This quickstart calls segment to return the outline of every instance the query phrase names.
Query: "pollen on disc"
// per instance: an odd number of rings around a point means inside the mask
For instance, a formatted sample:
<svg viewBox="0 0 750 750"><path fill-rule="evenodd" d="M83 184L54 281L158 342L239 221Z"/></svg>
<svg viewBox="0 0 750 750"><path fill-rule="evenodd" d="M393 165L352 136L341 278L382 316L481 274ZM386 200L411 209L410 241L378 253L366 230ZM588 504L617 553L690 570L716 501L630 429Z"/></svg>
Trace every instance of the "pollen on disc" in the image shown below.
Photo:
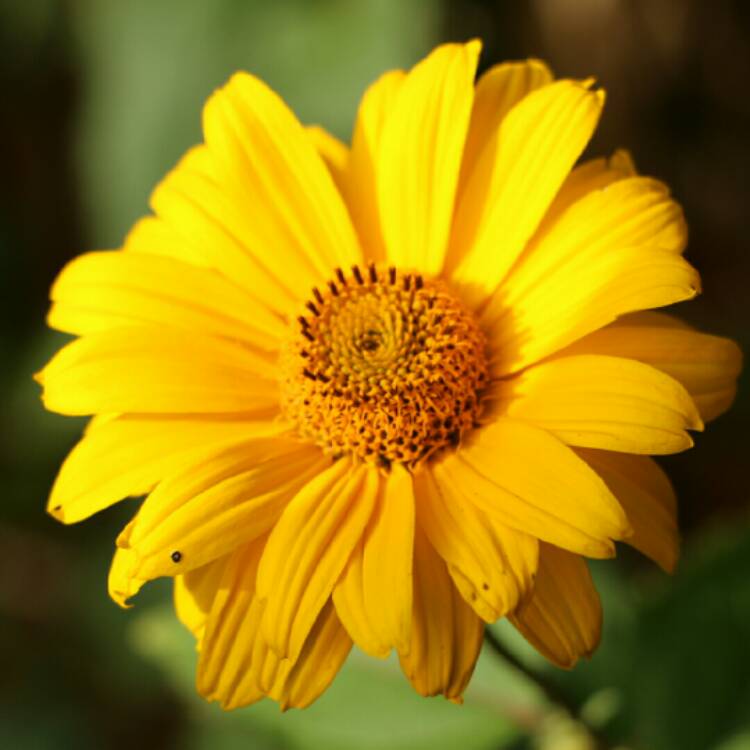
<svg viewBox="0 0 750 750"><path fill-rule="evenodd" d="M348 274L338 269L325 289L314 289L283 350L281 358L283 410L304 438L312 440L333 455L353 454L366 461L385 467L396 461L413 466L446 446L456 445L464 433L475 425L481 409L480 394L488 379L484 337L473 316L442 283L392 268L384 269L373 266L363 269L355 266Z"/></svg>

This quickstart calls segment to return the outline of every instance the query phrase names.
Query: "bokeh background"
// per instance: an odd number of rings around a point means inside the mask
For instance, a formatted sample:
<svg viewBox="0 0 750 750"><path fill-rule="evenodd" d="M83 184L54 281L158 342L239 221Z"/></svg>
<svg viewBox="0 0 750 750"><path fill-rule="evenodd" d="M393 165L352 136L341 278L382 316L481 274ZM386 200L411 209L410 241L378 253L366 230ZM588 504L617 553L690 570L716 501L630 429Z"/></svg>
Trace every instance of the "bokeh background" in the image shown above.
<svg viewBox="0 0 750 750"><path fill-rule="evenodd" d="M560 76L596 76L609 93L605 117L589 152L599 155L627 145L642 171L666 180L685 207L692 232L688 255L704 276L704 295L679 313L704 329L734 337L750 349L750 249L747 238L750 201L750 3L721 0L537 0L500 2L427 0L0 0L0 380L3 396L0 411L0 747L27 750L55 748L104 749L394 749L587 748L587 740L512 669L484 653L464 706L415 698L393 664L353 657L334 687L310 710L282 715L273 703L226 714L194 696L192 639L171 616L169 583L152 583L127 613L107 600L106 574L116 532L133 510L132 500L77 527L63 528L43 513L56 468L81 431L81 421L45 414L30 376L62 341L43 326L49 284L62 264L80 251L118 246L131 223L146 211L149 191L186 148L198 140L201 102L237 68L263 76L290 103L304 122L322 124L348 139L359 94L383 69L411 65L439 41L484 38L483 67L505 59L541 56ZM750 749L750 557L748 436L750 397L742 384L735 408L699 437L694 451L664 460L680 495L685 560L671 579L630 551L594 570L605 604L605 632L600 652L569 674L550 669L548 677L581 706L585 718L616 746L654 750ZM498 632L527 663L544 668L534 654L499 625Z"/></svg>

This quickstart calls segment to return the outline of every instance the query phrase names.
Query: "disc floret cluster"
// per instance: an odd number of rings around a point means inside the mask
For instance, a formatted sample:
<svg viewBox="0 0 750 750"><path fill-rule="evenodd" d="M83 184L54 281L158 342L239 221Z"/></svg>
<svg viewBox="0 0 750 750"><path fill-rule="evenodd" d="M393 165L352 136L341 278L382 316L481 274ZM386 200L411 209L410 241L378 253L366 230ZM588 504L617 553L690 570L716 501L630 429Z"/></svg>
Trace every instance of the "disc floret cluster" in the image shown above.
<svg viewBox="0 0 750 750"><path fill-rule="evenodd" d="M286 415L296 424L301 436L313 440L331 454L351 454L387 469L394 461L414 466L443 447L458 444L463 434L475 425L480 414L482 389L488 380L484 336L470 312L453 296L443 282L373 264L364 269L354 266L348 275L339 268L325 290L314 289L303 314L298 317L282 355L283 405Z"/></svg>

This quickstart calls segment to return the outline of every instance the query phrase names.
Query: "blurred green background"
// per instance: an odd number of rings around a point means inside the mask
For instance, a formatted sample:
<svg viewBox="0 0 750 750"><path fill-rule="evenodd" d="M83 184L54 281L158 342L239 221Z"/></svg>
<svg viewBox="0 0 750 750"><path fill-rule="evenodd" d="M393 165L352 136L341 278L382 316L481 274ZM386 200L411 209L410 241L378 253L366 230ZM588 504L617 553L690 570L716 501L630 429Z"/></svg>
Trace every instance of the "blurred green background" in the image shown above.
<svg viewBox="0 0 750 750"><path fill-rule="evenodd" d="M348 139L359 94L383 69L411 65L439 41L480 36L486 41L482 65L533 55L548 60L558 75L596 76L609 93L605 117L590 151L597 154L630 147L641 170L667 180L685 207L692 230L688 255L704 276L704 295L679 313L704 329L737 338L748 351L750 249L746 240L750 192L750 4L725 0L538 0L501 2L420 0L0 0L0 280L0 376L4 393L0 435L0 748L64 748L309 749L586 748L586 740L515 672L484 653L463 707L414 696L394 665L353 656L334 687L310 710L281 715L273 703L226 714L193 695L194 646L170 613L168 583L151 584L128 613L107 600L106 577L115 534L134 507L128 502L79 526L65 529L43 513L56 468L80 432L81 422L43 413L31 375L61 341L43 328L47 289L62 264L83 250L117 246L131 223L146 211L150 188L199 136L201 102L237 68L252 70L283 95L304 122L319 123ZM605 607L605 638L595 658L568 674L549 669L549 677L583 707L584 717L616 746L657 750L750 749L750 530L748 522L748 389L741 389L735 408L699 437L695 451L664 460L680 495L685 560L671 579L626 549L615 563L594 566ZM544 665L502 625L497 630L529 664Z"/></svg>

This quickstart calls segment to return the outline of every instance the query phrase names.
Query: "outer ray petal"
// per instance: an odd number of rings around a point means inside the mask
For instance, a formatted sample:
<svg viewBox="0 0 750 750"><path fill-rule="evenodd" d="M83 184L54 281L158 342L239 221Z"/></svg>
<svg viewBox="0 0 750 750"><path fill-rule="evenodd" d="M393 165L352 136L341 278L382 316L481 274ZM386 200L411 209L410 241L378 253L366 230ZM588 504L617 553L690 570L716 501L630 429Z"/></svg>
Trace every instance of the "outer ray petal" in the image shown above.
<svg viewBox="0 0 750 750"><path fill-rule="evenodd" d="M598 121L604 98L603 92L590 92L587 85L569 81L559 81L529 94L504 119L494 138L486 144L458 206L451 242L452 248L465 248L464 254L453 273L453 281L460 286L469 302L479 303L496 288L525 247L571 168L588 141ZM451 249L454 258L457 250Z"/></svg>
<svg viewBox="0 0 750 750"><path fill-rule="evenodd" d="M502 417L486 427L475 431L459 450L436 462L433 469L436 481L454 493L465 497L490 516L515 529L570 550L592 557L611 557L614 553L613 540L625 538L631 531L624 512L604 483L589 466L553 435L528 423Z"/></svg>
<svg viewBox="0 0 750 750"><path fill-rule="evenodd" d="M147 215L138 220L129 231L122 248L123 252L142 253L167 257L185 263L189 263L203 268L216 267L207 260L203 245L184 238L171 226L157 216ZM185 163L187 157L183 157L178 168Z"/></svg>
<svg viewBox="0 0 750 750"><path fill-rule="evenodd" d="M174 604L177 617L191 632L197 640L197 648L200 650L205 630L206 623L221 582L227 562L228 556L216 560L201 567L189 571L184 575L175 576L173 594Z"/></svg>
<svg viewBox="0 0 750 750"><path fill-rule="evenodd" d="M292 267L298 275L306 269L318 276L312 283L325 281L336 266L345 267L361 261L361 253L344 204L328 172L304 129L279 97L257 78L245 73L238 73L231 78L228 84L213 95L205 106L203 119L206 144L214 159L218 181L243 205L247 245L279 279L287 278Z"/></svg>
<svg viewBox="0 0 750 750"><path fill-rule="evenodd" d="M317 448L283 438L261 439L241 445L234 445L215 453L187 470L160 483L143 504L135 520L118 538L117 545L133 551L131 574L134 578L149 580L158 577L185 573L231 552L243 543L261 536L273 526L297 491L325 468L328 462ZM179 559L175 561L173 552L179 552Z"/></svg>
<svg viewBox="0 0 750 750"><path fill-rule="evenodd" d="M371 516L378 488L378 472L371 467L355 465L348 457L340 460L302 488L290 503L272 531L258 574L258 596L266 602L263 624L264 638L279 657L296 660L307 636L323 606L330 596L347 562L360 539Z"/></svg>
<svg viewBox="0 0 750 750"><path fill-rule="evenodd" d="M385 657L393 646L402 651L408 650L412 608L412 586L414 519L414 498L411 475L402 467L395 465L386 479L381 479L381 487L373 513L364 535L352 554L344 572L333 593L337 613L354 641L366 652L378 657Z"/></svg>
<svg viewBox="0 0 750 750"><path fill-rule="evenodd" d="M613 153L611 157L601 157L585 161L571 171L563 183L538 228L537 235L547 232L560 218L569 207L590 193L602 190L608 186L623 179L636 176L637 170L628 151L620 149Z"/></svg>
<svg viewBox="0 0 750 750"><path fill-rule="evenodd" d="M377 193L376 170L384 126L393 109L393 105L406 74L400 70L393 70L386 73L367 89L360 103L353 136L345 196L366 257L374 261L382 261L387 257L379 216Z"/></svg>
<svg viewBox="0 0 750 750"><path fill-rule="evenodd" d="M283 709L308 705L326 689L342 665L351 647L351 641L338 620L330 600L323 608L307 638L297 661L281 660L265 644L260 630L264 605L256 596L257 569L263 543L245 547L232 556L211 612L206 638L198 669L198 690L210 700L218 700L226 710L250 704L267 695L278 701Z"/></svg>
<svg viewBox="0 0 750 750"><path fill-rule="evenodd" d="M306 131L315 148L327 167L340 194L344 196L346 178L349 166L349 147L321 126L314 125L306 127Z"/></svg>
<svg viewBox="0 0 750 750"><path fill-rule="evenodd" d="M659 564L667 572L673 572L679 556L679 535L676 516L676 500L673 488L667 476L653 460L647 457L580 448L575 451L593 468L606 483L623 507L635 533L625 541Z"/></svg>
<svg viewBox="0 0 750 750"><path fill-rule="evenodd" d="M583 246L542 275L534 278L527 277L522 285L511 279L491 299L481 317L492 346L491 368L494 377L502 377L520 370L561 349L587 334L610 323L625 313L663 306L695 297L700 289L700 280L696 271L682 258L673 252L649 246L621 248L615 252L589 251L589 246Z"/></svg>
<svg viewBox="0 0 750 750"><path fill-rule="evenodd" d="M117 547L111 564L108 579L108 592L111 598L122 608L130 608L128 600L137 594L146 581L132 576L131 572L134 556L132 550Z"/></svg>
<svg viewBox="0 0 750 750"><path fill-rule="evenodd" d="M580 267L581 257L594 258L620 253L622 249L651 246L660 250L678 253L684 249L687 233L684 217L680 206L670 198L668 190L662 183L646 177L631 177L621 179L588 193L571 205L552 222L546 222L532 240L516 266L511 272L500 294L502 305L515 306L548 279L552 279L563 270L572 265ZM491 321L496 311L491 308L485 318ZM544 341L536 346L549 346L550 341Z"/></svg>
<svg viewBox="0 0 750 750"><path fill-rule="evenodd" d="M742 367L742 353L736 343L729 339L700 333L680 324L669 316L643 313L623 317L613 325L590 334L565 350L565 354L596 354L631 358L655 367L681 383L692 397L703 419L707 421L716 418L729 408L735 397L737 386L736 381Z"/></svg>
<svg viewBox="0 0 750 750"><path fill-rule="evenodd" d="M49 410L68 415L86 415L101 412L114 413L131 412L136 413L253 412L266 415L278 408L278 387L273 359L255 353L239 343L175 329L166 334L154 326L113 329L79 338L60 350L37 377L43 388L43 402Z"/></svg>
<svg viewBox="0 0 750 750"><path fill-rule="evenodd" d="M280 702L282 710L289 708L305 708L318 698L329 686L342 666L352 648L352 641L342 625L330 600L323 608L316 621L295 664L291 669L283 685L269 695Z"/></svg>
<svg viewBox="0 0 750 750"><path fill-rule="evenodd" d="M378 156L376 177L380 220L389 260L401 268L412 269L434 275L441 270L447 246L462 154L473 101L473 82L480 49L479 41L462 45L450 44L439 47L413 68L400 87L393 109L384 125Z"/></svg>
<svg viewBox="0 0 750 750"><path fill-rule="evenodd" d="M415 477L418 520L431 544L446 563L454 584L467 602L484 621L493 622L516 608L532 588L537 565L538 543L534 537L506 526L493 517L481 511L463 496L453 491L451 485L444 486L435 480L430 470L426 469Z"/></svg>
<svg viewBox="0 0 750 750"><path fill-rule="evenodd" d="M159 218L141 222L126 239L125 250L163 254L185 259L194 264L212 268L243 287L261 303L280 315L287 315L318 276L303 263L295 261L294 254L279 247L277 258L286 263L287 273L283 273L274 263L267 260L268 249L261 244L266 240L256 237L256 228L247 217L245 204L251 202L229 189L229 185L212 171L208 172L195 166L196 154L209 154L207 146L199 146L189 152L155 189L149 202ZM296 274L288 274L288 267L296 268ZM153 242L162 238L157 249Z"/></svg>
<svg viewBox="0 0 750 750"><path fill-rule="evenodd" d="M485 145L491 140L500 124L511 109L531 92L552 82L553 76L546 64L540 60L530 59L523 61L502 63L492 67L479 78L476 85L471 117L462 160L460 185L465 185L470 177Z"/></svg>
<svg viewBox="0 0 750 750"><path fill-rule="evenodd" d="M686 430L701 430L703 426L695 405L686 390L673 378L650 366L629 359L596 355L563 356L543 362L512 379L495 383L492 395L496 400L495 411L510 417L529 421L551 432L570 445L644 454L662 455L682 451L692 446L693 442Z"/></svg>
<svg viewBox="0 0 750 750"><path fill-rule="evenodd" d="M453 584L445 564L429 542L418 525L415 530L414 571L414 606L409 653L399 653L402 669L418 693L425 696L441 695L459 702L474 669L481 647L483 632L483 623L460 595Z"/></svg>
<svg viewBox="0 0 750 750"><path fill-rule="evenodd" d="M539 570L534 595L519 611L510 617L511 622L531 644L547 658L561 668L571 669L582 655L588 657L598 646L601 634L602 615L601 604L585 561L579 556L544 543L540 550Z"/></svg>
<svg viewBox="0 0 750 750"><path fill-rule="evenodd" d="M196 684L199 693L209 700L219 700L223 708L248 705L261 699L265 695L258 685L258 675L264 664L265 649L259 638L259 623L262 610L256 597L256 582L258 566L267 538L262 537L237 549L226 562L218 588L207 617L204 638L198 663ZM279 662L275 659L275 668L279 668Z"/></svg>
<svg viewBox="0 0 750 750"><path fill-rule="evenodd" d="M285 423L271 421L253 422L239 418L226 420L202 418L192 415L181 416L167 415L125 415L100 421L91 426L66 458L55 481L48 504L48 510L56 519L65 523L78 522L126 497L147 494L164 478L180 473L201 459L224 446L240 443L247 444L257 437L279 435L290 429Z"/></svg>
<svg viewBox="0 0 750 750"><path fill-rule="evenodd" d="M174 327L206 334L243 340L252 346L271 351L278 350L279 339L286 335L287 326L264 306L218 273L164 256L129 252L95 252L80 256L67 265L56 280L51 292L53 304L48 317L49 326L74 334L82 335L129 325L146 324Z"/></svg>

